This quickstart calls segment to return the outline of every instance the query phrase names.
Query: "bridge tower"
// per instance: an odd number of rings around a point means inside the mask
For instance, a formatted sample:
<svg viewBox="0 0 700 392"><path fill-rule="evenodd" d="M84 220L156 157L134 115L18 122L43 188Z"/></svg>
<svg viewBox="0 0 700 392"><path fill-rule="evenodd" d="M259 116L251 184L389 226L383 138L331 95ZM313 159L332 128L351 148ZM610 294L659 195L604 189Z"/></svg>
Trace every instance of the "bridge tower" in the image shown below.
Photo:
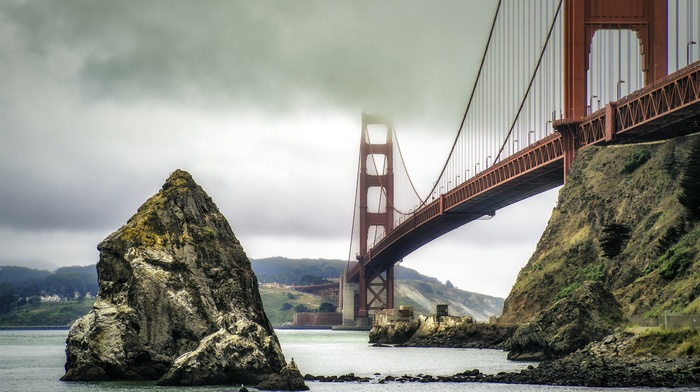
<svg viewBox="0 0 700 392"><path fill-rule="evenodd" d="M374 236L378 233L387 233L393 229L394 213L394 207L393 128L391 122L378 116L363 113L360 149L359 200L359 229L360 236L358 261L361 267L359 277L359 295L357 313L357 319L367 319L370 311L393 307L394 275L394 264L390 263L384 267L374 268L365 265L369 249L368 245L370 235ZM381 143L370 140L368 126L379 126L386 129L386 139ZM383 194L383 202L376 208L370 208L369 201L369 196L371 192L376 195Z"/></svg>
<svg viewBox="0 0 700 392"><path fill-rule="evenodd" d="M587 75L592 39L597 30L631 30L636 32L641 47L644 81L646 86L667 75L667 18L668 0L564 0L564 119L556 129L562 133L565 153L564 160L565 177L574 158L577 147L575 139L574 125L586 116L587 102Z"/></svg>

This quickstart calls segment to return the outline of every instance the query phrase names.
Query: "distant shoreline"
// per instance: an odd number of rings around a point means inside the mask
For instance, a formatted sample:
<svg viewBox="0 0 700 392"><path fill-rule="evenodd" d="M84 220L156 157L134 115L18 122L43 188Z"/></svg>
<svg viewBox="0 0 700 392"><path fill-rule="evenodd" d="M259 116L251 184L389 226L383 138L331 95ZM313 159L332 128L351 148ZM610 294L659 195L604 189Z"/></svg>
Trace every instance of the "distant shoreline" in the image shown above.
<svg viewBox="0 0 700 392"><path fill-rule="evenodd" d="M0 331L15 330L69 330L71 326L0 326Z"/></svg>

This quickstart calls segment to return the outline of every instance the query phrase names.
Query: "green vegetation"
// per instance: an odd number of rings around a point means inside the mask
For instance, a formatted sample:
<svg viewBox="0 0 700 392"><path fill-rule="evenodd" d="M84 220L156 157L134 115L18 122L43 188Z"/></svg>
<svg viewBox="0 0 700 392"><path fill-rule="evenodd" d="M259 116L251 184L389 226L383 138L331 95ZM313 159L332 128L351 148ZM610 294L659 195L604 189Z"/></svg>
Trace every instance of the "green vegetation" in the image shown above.
<svg viewBox="0 0 700 392"><path fill-rule="evenodd" d="M293 322L294 314L298 312L318 311L323 302L320 297L296 291L286 288L271 288L261 287L260 292L266 314L268 318L273 325L280 325Z"/></svg>
<svg viewBox="0 0 700 392"><path fill-rule="evenodd" d="M272 257L270 258L251 260L251 266L257 277L259 282L268 283L274 282L283 284L294 285L306 285L323 283L330 279L338 279L347 265L347 261L322 259L291 259L280 257ZM396 265L395 268L395 280L416 280L431 283L439 283L437 279L425 276L411 269Z"/></svg>
<svg viewBox="0 0 700 392"><path fill-rule="evenodd" d="M582 285L581 284L580 282L576 281L565 287L561 290L559 291L555 297L554 301L557 301L568 296Z"/></svg>
<svg viewBox="0 0 700 392"><path fill-rule="evenodd" d="M74 321L86 314L91 310L94 303L94 299L84 299L86 300L60 302L54 303L41 303L38 301L30 301L13 311L8 313L0 314L0 326L7 327L25 327L48 326L71 326Z"/></svg>
<svg viewBox="0 0 700 392"><path fill-rule="evenodd" d="M626 354L639 357L650 355L668 357L673 357L700 356L700 329L692 329L668 330L660 327L658 328L646 328L641 331L627 330L638 335L631 345L627 349Z"/></svg>
<svg viewBox="0 0 700 392"><path fill-rule="evenodd" d="M337 308L336 306L332 304L327 302L324 302L320 304L319 308L319 312L324 313L331 313L336 312Z"/></svg>
<svg viewBox="0 0 700 392"><path fill-rule="evenodd" d="M686 233L686 229L685 220L676 225L672 226L668 228L666 232L660 237L656 249L657 253L659 256L663 254L673 245L678 242L682 235Z"/></svg>
<svg viewBox="0 0 700 392"><path fill-rule="evenodd" d="M585 280L600 280L611 290L621 305L625 316L645 316L669 311L687 314L700 314L700 221L694 213L700 213L700 136L688 136L657 143L647 143L642 146L626 145L602 147L587 147L578 151L566 184L560 191L558 203L532 257L521 271L507 301L508 306L501 320L505 322L525 322L537 312L546 308L556 300L563 298Z"/></svg>
<svg viewBox="0 0 700 392"><path fill-rule="evenodd" d="M95 264L83 267L67 267L58 269L54 272L40 271L22 267L0 267L0 326L70 326L76 319L89 312L94 301L90 299L81 300L87 291L95 295L97 291L97 276ZM434 313L435 309L432 305L425 309L423 305L427 299L436 303L451 303L466 304L475 309L485 308L489 312L498 313L502 310L503 299L476 294L453 288L448 288L434 278L424 276L413 270L397 266L395 270L397 280L402 279L421 299L421 303L396 295L397 306L404 305L414 306L417 313L422 314ZM315 312L336 312L336 305L323 301L320 297L286 288L273 288L261 287L260 292L266 314L273 325L280 325L286 322L292 322L296 312L308 311ZM255 273L260 269L265 276L284 277L309 284L320 280L325 282L327 278L320 278L319 275L332 276L335 271L342 271L347 262L336 260L293 260L281 258L275 258L261 261L251 260ZM66 294L62 302L52 303L40 302L40 295L54 295ZM293 279L293 274L300 271L308 272L299 278ZM406 282L404 277L414 277L418 278ZM74 299L77 291L78 298Z"/></svg>
<svg viewBox="0 0 700 392"><path fill-rule="evenodd" d="M210 240L214 240L217 236L217 232L214 228L208 227L204 227L203 230L203 234L206 239Z"/></svg>
<svg viewBox="0 0 700 392"><path fill-rule="evenodd" d="M64 300L82 299L88 293L95 295L97 291L97 274L95 265L77 266L59 268L54 272L33 270L29 268L12 266L0 266L0 314L16 311L27 303L29 298L45 295L49 296L56 295Z"/></svg>
<svg viewBox="0 0 700 392"><path fill-rule="evenodd" d="M669 280L685 273L692 263L695 253L696 252L692 249L680 246L677 246L670 249L663 255L659 259L661 266L659 273L662 277Z"/></svg>
<svg viewBox="0 0 700 392"><path fill-rule="evenodd" d="M663 164L663 168L667 175L668 174L670 178L674 180L677 178L679 170L679 163L677 158L676 153L675 147L671 147L664 157Z"/></svg>
<svg viewBox="0 0 700 392"><path fill-rule="evenodd" d="M685 207L692 217L696 220L700 219L700 140L696 140L688 156L680 185L681 189L681 193L678 198L680 203Z"/></svg>
<svg viewBox="0 0 700 392"><path fill-rule="evenodd" d="M620 254L627 242L630 236L630 229L625 225L617 223L613 223L608 225L603 226L599 241L605 257L612 258Z"/></svg>
<svg viewBox="0 0 700 392"><path fill-rule="evenodd" d="M651 153L648 149L635 149L628 157L623 164L622 173L630 173L634 171L646 162L651 158Z"/></svg>

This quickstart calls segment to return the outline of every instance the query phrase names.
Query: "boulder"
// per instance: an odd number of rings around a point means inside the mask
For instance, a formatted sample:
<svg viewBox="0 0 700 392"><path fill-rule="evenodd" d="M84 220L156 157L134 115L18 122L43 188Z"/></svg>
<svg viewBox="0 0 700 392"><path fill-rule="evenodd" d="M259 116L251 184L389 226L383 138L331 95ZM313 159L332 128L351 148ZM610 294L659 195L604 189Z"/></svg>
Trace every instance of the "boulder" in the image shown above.
<svg viewBox="0 0 700 392"><path fill-rule="evenodd" d="M309 390L309 387L305 384L304 379L296 364L292 358L292 361L278 374L273 375L265 381L256 386L258 389L263 390L290 391Z"/></svg>
<svg viewBox="0 0 700 392"><path fill-rule="evenodd" d="M258 383L281 371L286 363L277 338L265 314L258 290L258 283L245 252L225 219L212 200L187 172L176 170L167 180L160 191L143 204L125 225L110 235L97 246L101 256L97 265L99 290L93 311L75 322L68 334L66 372L61 380L157 380L167 374L162 383L176 385Z"/></svg>
<svg viewBox="0 0 700 392"><path fill-rule="evenodd" d="M584 347L589 343L602 339L613 332L615 328L623 319L620 306L612 294L602 283L595 281L589 281L584 283L567 297L561 299L545 310L534 316L530 321L518 328L505 344L506 349L509 350L508 359L521 360L544 360L562 357Z"/></svg>

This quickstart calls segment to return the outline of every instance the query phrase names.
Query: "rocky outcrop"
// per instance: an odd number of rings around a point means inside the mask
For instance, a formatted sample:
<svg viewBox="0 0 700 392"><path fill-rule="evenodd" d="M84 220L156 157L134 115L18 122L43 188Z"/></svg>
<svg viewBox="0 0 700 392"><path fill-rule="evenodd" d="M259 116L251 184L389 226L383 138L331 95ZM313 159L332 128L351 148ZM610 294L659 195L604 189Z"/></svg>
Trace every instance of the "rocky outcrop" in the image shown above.
<svg viewBox="0 0 700 392"><path fill-rule="evenodd" d="M405 343L405 346L416 347L440 347L463 348L485 348L502 349L504 343L516 330L518 326L510 325L475 323L461 323L450 328L445 328L437 330L430 334L415 334L410 340Z"/></svg>
<svg viewBox="0 0 700 392"><path fill-rule="evenodd" d="M97 265L99 290L93 310L74 324L68 335L66 372L61 380L158 380L167 385L226 384L258 383L280 372L285 365L285 360L275 333L264 312L255 277L245 253L226 220L211 199L187 172L176 170L167 180L160 191L143 204L127 223L99 244L100 259Z"/></svg>
<svg viewBox="0 0 700 392"><path fill-rule="evenodd" d="M259 384L257 388L261 390L292 391L305 390L309 390L309 387L305 384L304 379L296 364L292 358L292 361L278 374L273 375L267 380Z"/></svg>
<svg viewBox="0 0 700 392"><path fill-rule="evenodd" d="M421 323L417 320L413 319L411 320L399 321L373 326L369 333L369 343L388 344L402 344L408 341L418 329Z"/></svg>
<svg viewBox="0 0 700 392"><path fill-rule="evenodd" d="M370 343L383 344L390 344L413 347L439 347L462 348L503 348L503 344L516 330L518 326L478 323L474 323L472 317L434 316L420 316L418 320L401 320L375 325L370 331Z"/></svg>
<svg viewBox="0 0 700 392"><path fill-rule="evenodd" d="M690 164L691 146L700 144L700 135L695 135L657 143L601 147L589 146L578 151L565 185L559 192L559 200L532 256L520 273L505 303L501 321L507 323L523 323L587 280L599 280L607 286L620 303L625 317L641 317L661 314L669 310L690 314L696 313L696 302L700 292L700 282L697 272L700 268L700 225L689 219L687 209L678 201L686 169L696 170L696 166Z"/></svg>
<svg viewBox="0 0 700 392"><path fill-rule="evenodd" d="M684 387L700 385L700 361L695 357L674 355L658 357L648 352L644 354L648 339L672 340L684 338L678 334L656 337L652 334L639 334L628 332L618 332L598 342L591 343L584 348L557 360L541 362L537 367L531 367L518 373L500 373L496 375L485 376L482 380L488 382L563 385L572 385L594 387Z"/></svg>
<svg viewBox="0 0 700 392"><path fill-rule="evenodd" d="M567 297L560 300L522 326L506 341L505 346L509 351L508 359L533 360L538 361L561 357L584 347L589 343L600 340L612 333L614 329L622 320L622 314L620 306L613 296L600 282L590 281L585 283Z"/></svg>
<svg viewBox="0 0 700 392"><path fill-rule="evenodd" d="M698 335L696 331L687 331L673 334L661 333L659 337L653 334L622 332L611 335L599 342L593 343L563 358L542 362L536 366L530 365L518 372L500 372L496 374L484 374L476 368L452 375L441 375L435 376L427 374L392 376L382 376L377 374L373 377L357 377L353 374L338 376L323 376L305 375L305 380L323 382L360 382L381 384L390 383L419 383L423 385L430 383L486 383L583 386L594 387L696 387L700 385L700 362L697 357L688 356L687 350L681 355L658 357L648 352L649 345L659 341L672 341L687 339L688 343L695 341ZM425 385L424 390L431 389ZM524 388L509 388L515 390Z"/></svg>

